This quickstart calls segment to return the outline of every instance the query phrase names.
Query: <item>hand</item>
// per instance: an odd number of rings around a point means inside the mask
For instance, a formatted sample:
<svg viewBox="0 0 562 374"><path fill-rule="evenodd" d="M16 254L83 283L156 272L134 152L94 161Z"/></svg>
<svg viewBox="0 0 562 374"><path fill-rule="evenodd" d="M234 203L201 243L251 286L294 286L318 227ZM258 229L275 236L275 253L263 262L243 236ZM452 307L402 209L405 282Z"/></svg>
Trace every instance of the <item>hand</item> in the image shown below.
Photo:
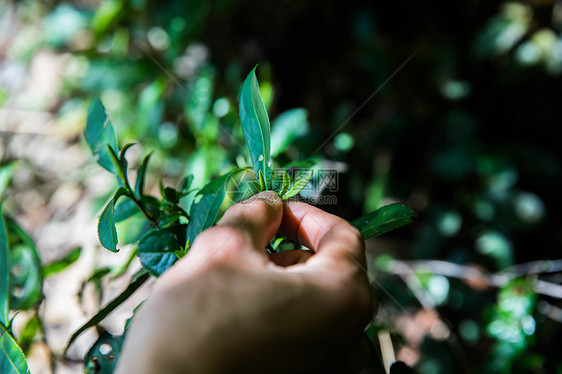
<svg viewBox="0 0 562 374"><path fill-rule="evenodd" d="M170 268L156 283L152 293L135 316L125 342L117 373L308 373L312 372L347 373L358 372L367 357L363 331L373 312L373 302L365 271L364 242L359 232L346 221L304 203L290 202L283 205L273 192L264 192L249 201L231 206L218 224L199 235L187 255ZM265 249L277 230L314 251L297 250L267 255Z"/></svg>

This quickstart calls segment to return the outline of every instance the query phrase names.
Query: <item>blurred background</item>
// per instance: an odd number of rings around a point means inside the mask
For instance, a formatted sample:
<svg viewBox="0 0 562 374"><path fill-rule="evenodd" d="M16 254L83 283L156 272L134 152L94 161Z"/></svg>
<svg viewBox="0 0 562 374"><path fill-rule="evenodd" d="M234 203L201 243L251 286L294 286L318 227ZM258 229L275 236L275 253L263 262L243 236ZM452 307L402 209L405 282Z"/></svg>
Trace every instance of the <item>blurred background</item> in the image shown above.
<svg viewBox="0 0 562 374"><path fill-rule="evenodd" d="M83 356L96 339L95 330L83 335L64 360L60 357L70 334L126 286L138 262L127 268L130 245L116 255L101 249L96 236L96 218L117 185L111 175L96 165L82 136L89 102L99 95L111 117L120 143L139 142L128 154L131 167L136 170L144 154L154 151L148 178L149 189L158 195L158 181L174 186L183 175L194 174L197 187L244 160L246 154L238 117L238 97L243 79L256 64L262 94L272 120L282 113L292 120L273 122L279 146L278 159L283 163L313 156L340 172L336 204L321 207L350 220L391 202L404 202L419 214L412 225L367 242L369 265L380 310L367 332L375 351L371 372L384 372L383 363L396 357L424 373L562 373L559 340L562 336L562 237L560 209L562 137L558 134L562 109L562 2L558 0L393 2L173 0L103 0L62 1L0 0L0 189L4 214L13 217L35 243L37 256L30 260L24 243L16 247L26 280L35 279L33 288L20 288L14 328L34 373L81 373ZM120 333L132 310L150 289L148 285L101 324L113 333ZM134 217L117 224L123 243L135 241L143 227Z"/></svg>

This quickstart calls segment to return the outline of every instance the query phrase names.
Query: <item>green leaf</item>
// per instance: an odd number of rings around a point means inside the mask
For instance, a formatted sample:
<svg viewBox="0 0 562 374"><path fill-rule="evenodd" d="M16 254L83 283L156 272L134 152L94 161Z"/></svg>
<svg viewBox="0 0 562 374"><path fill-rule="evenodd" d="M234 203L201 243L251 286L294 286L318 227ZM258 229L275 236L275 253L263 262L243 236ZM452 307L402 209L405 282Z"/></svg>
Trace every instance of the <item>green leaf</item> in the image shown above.
<svg viewBox="0 0 562 374"><path fill-rule="evenodd" d="M240 115L242 128L245 139L250 151L253 167L257 178L261 170L267 188L269 188L271 180L271 174L270 151L271 147L270 130L270 125L268 116L259 91L258 83L254 68L247 77L244 83L241 94L240 103Z"/></svg>
<svg viewBox="0 0 562 374"><path fill-rule="evenodd" d="M182 178L178 184L178 191L181 198L191 192L190 191L189 189L192 183L194 178L193 175L187 175L186 177Z"/></svg>
<svg viewBox="0 0 562 374"><path fill-rule="evenodd" d="M6 327L4 323L0 321L0 373L5 374L24 374L29 373L29 371L24 354L18 345L11 333Z"/></svg>
<svg viewBox="0 0 562 374"><path fill-rule="evenodd" d="M290 177L286 171L283 171L282 176L282 183L280 191L278 193L279 196L282 196L287 192L291 182Z"/></svg>
<svg viewBox="0 0 562 374"><path fill-rule="evenodd" d="M33 307L41 301L42 280L39 260L34 249L24 245L15 245L10 250L10 308L14 310L27 310Z"/></svg>
<svg viewBox="0 0 562 374"><path fill-rule="evenodd" d="M159 276L175 263L177 259L175 252L181 250L182 245L180 243L185 243L185 225L177 225L172 227L153 229L145 234L139 241L138 250L139 255L142 265L154 275Z"/></svg>
<svg viewBox="0 0 562 374"><path fill-rule="evenodd" d="M18 338L20 347L25 355L29 350L35 338L40 331L41 327L41 322L36 314L29 319L20 334Z"/></svg>
<svg viewBox="0 0 562 374"><path fill-rule="evenodd" d="M112 374L115 370L121 353L125 338L125 335L118 336L114 336L105 331L94 344L87 353L84 359L84 374Z"/></svg>
<svg viewBox="0 0 562 374"><path fill-rule="evenodd" d="M247 170L243 168L237 168L205 185L198 193L195 197L194 203L192 204L190 212L190 221L188 226L186 239L190 239L192 244L199 233L213 225L218 215L221 206L226 195L227 183L239 173Z"/></svg>
<svg viewBox="0 0 562 374"><path fill-rule="evenodd" d="M391 365L389 373L392 374L416 374L417 372L402 361L396 361Z"/></svg>
<svg viewBox="0 0 562 374"><path fill-rule="evenodd" d="M364 238L367 239L374 236L377 236L405 225L413 222L412 218L417 216L415 212L404 204L394 203L380 208L370 213L351 222L354 226L360 230Z"/></svg>
<svg viewBox="0 0 562 374"><path fill-rule="evenodd" d="M307 110L300 108L296 108L284 112L278 116L276 118L273 122L271 128L271 155L274 157L286 150L286 149L293 141L296 137L304 135L308 131L309 125L307 119Z"/></svg>
<svg viewBox="0 0 562 374"><path fill-rule="evenodd" d="M109 118L100 99L96 98L92 102L89 108L88 112L86 128L84 133L87 142L91 149L98 164L115 175L118 172L112 162L107 146L108 146L115 152L117 149L117 144L114 130Z"/></svg>
<svg viewBox="0 0 562 374"><path fill-rule="evenodd" d="M0 322L6 326L9 322L8 318L9 308L9 251L8 236L4 219L2 212L2 206L0 203Z"/></svg>
<svg viewBox="0 0 562 374"><path fill-rule="evenodd" d="M146 174L147 169L149 160L152 154L153 153L149 153L149 154L145 156L141 165L137 172L137 177L135 187L135 193L139 200L141 200L144 195L144 190Z"/></svg>
<svg viewBox="0 0 562 374"><path fill-rule="evenodd" d="M103 247L113 252L119 251L116 247L118 243L117 231L115 227L114 206L120 197L127 194L126 188L120 187L116 192L111 200L107 204L100 216L98 223L98 237Z"/></svg>
<svg viewBox="0 0 562 374"><path fill-rule="evenodd" d="M6 217L5 223L12 239L13 245L10 249L9 254L9 264L10 270L9 275L10 301L9 299L10 309L28 310L40 302L42 297L42 287L41 262L34 242L28 234L10 217Z"/></svg>
<svg viewBox="0 0 562 374"><path fill-rule="evenodd" d="M99 323L109 314L113 311L127 299L149 278L149 275L143 268L137 277L133 276L131 282L123 292L107 304L101 309L88 321L75 332L71 337L64 351L64 358L68 350L71 345L78 336L88 328L95 326Z"/></svg>
<svg viewBox="0 0 562 374"><path fill-rule="evenodd" d="M77 247L71 250L71 251L61 258L44 266L41 271L43 278L59 272L65 269L76 261L80 256L82 248L81 247Z"/></svg>
<svg viewBox="0 0 562 374"><path fill-rule="evenodd" d="M306 174L297 181L294 184L287 192L285 195L281 196L283 200L287 200L296 195L301 191L304 189L311 179L313 174L314 169L310 169Z"/></svg>
<svg viewBox="0 0 562 374"><path fill-rule="evenodd" d="M14 173L18 166L16 162L11 162L0 166L0 198L3 193L9 184Z"/></svg>

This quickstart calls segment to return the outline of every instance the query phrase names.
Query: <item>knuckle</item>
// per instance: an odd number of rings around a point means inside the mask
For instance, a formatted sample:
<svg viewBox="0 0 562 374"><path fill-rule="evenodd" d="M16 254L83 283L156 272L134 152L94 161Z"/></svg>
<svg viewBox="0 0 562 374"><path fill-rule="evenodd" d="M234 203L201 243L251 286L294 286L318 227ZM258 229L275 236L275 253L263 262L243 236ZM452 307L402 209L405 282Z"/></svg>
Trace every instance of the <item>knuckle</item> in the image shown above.
<svg viewBox="0 0 562 374"><path fill-rule="evenodd" d="M208 259L212 261L223 262L225 261L230 262L241 256L240 255L240 250L246 246L247 246L248 240L242 232L232 227L224 226L215 226L204 231L198 235L193 245L198 247L202 247L203 250L213 251L212 255Z"/></svg>

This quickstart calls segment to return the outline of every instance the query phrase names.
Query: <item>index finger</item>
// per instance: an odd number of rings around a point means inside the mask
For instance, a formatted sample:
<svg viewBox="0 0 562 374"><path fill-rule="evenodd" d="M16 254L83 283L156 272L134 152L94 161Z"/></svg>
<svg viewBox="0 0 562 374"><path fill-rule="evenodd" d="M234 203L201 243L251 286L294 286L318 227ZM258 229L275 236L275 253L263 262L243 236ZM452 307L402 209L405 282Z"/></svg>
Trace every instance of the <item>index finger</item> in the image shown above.
<svg viewBox="0 0 562 374"><path fill-rule="evenodd" d="M344 219L307 204L299 202L289 202L284 205L283 219L281 224L280 231L289 238L296 241L317 253L317 259L327 259L341 261L351 261L366 266L363 237L357 229Z"/></svg>

